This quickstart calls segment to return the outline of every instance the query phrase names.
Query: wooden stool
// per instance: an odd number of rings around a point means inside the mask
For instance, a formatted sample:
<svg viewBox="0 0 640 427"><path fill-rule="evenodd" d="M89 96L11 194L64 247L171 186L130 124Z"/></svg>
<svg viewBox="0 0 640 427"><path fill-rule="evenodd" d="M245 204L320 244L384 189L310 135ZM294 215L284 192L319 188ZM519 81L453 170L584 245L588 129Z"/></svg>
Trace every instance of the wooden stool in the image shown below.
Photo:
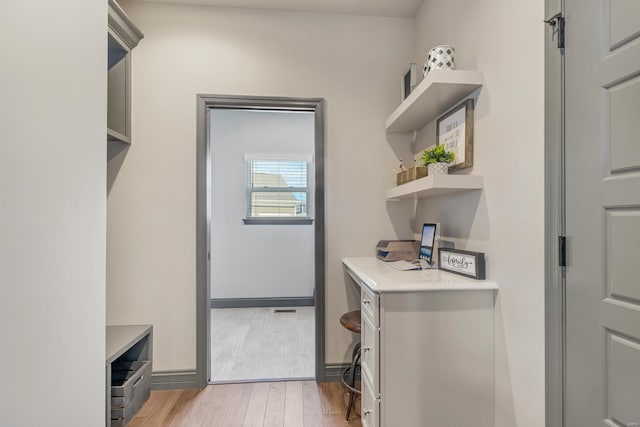
<svg viewBox="0 0 640 427"><path fill-rule="evenodd" d="M361 391L355 388L356 370L360 364L361 352L361 344L359 341L354 347L352 354L352 360L351 365L344 370L341 377L342 384L347 388L349 395L349 402L346 414L345 421L348 422L355 402L355 397L361 393ZM339 322L348 330L358 334L361 334L361 310L355 310L342 315ZM349 379L345 379L348 375Z"/></svg>

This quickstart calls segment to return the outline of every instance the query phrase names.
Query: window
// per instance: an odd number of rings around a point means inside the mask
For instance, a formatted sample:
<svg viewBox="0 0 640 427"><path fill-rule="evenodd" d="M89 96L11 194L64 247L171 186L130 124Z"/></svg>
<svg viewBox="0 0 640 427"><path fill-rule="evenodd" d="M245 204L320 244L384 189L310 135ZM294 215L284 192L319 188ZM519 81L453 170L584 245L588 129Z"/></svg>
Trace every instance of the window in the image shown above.
<svg viewBox="0 0 640 427"><path fill-rule="evenodd" d="M280 159L256 158L246 158L247 170L247 210L245 222L257 222L250 220L261 219L269 219L265 222L282 222L281 220L292 220L309 219L309 197L308 172L310 160L287 158L282 155Z"/></svg>

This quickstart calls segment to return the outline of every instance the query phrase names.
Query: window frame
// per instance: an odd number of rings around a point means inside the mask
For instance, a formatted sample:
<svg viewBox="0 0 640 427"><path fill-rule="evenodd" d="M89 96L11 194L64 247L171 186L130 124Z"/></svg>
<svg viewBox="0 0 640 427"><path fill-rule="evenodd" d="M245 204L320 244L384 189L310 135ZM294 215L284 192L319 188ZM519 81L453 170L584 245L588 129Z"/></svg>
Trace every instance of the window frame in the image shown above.
<svg viewBox="0 0 640 427"><path fill-rule="evenodd" d="M312 192L313 188L310 171L313 164L313 156L297 155L250 154L245 154L244 159L246 172L246 180L245 184L246 196L245 217L242 219L244 224L257 225L307 225L313 223L312 210ZM251 163L256 161L273 162L304 162L306 165L306 187L253 187L251 180ZM252 197L253 193L269 193L267 192L280 193L306 193L306 216L252 216Z"/></svg>

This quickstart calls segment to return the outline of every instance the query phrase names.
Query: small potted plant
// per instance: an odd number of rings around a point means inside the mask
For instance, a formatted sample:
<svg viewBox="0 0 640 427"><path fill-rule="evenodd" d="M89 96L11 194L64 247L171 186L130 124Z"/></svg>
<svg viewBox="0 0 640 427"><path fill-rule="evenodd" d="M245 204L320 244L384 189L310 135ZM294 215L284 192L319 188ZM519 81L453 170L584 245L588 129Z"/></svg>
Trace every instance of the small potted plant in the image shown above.
<svg viewBox="0 0 640 427"><path fill-rule="evenodd" d="M448 165L455 160L455 153L451 151L445 151L444 145L438 145L434 148L424 150L422 157L424 165L428 167L428 175L447 174L448 172Z"/></svg>

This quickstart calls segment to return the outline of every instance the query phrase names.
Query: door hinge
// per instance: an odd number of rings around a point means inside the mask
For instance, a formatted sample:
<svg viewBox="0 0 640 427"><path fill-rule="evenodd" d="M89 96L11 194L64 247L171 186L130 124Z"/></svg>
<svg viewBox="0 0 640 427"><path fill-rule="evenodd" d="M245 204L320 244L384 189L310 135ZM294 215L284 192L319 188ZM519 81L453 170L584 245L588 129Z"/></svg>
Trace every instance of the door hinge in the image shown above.
<svg viewBox="0 0 640 427"><path fill-rule="evenodd" d="M207 256L208 261L212 260L211 259L211 253L209 252L208 251Z"/></svg>
<svg viewBox="0 0 640 427"><path fill-rule="evenodd" d="M555 15L544 22L553 27L553 31L552 36L557 35L557 47L560 49L564 49L565 45L565 18L561 12Z"/></svg>
<svg viewBox="0 0 640 427"><path fill-rule="evenodd" d="M566 267L566 236L558 236L558 246L559 266L562 267Z"/></svg>

